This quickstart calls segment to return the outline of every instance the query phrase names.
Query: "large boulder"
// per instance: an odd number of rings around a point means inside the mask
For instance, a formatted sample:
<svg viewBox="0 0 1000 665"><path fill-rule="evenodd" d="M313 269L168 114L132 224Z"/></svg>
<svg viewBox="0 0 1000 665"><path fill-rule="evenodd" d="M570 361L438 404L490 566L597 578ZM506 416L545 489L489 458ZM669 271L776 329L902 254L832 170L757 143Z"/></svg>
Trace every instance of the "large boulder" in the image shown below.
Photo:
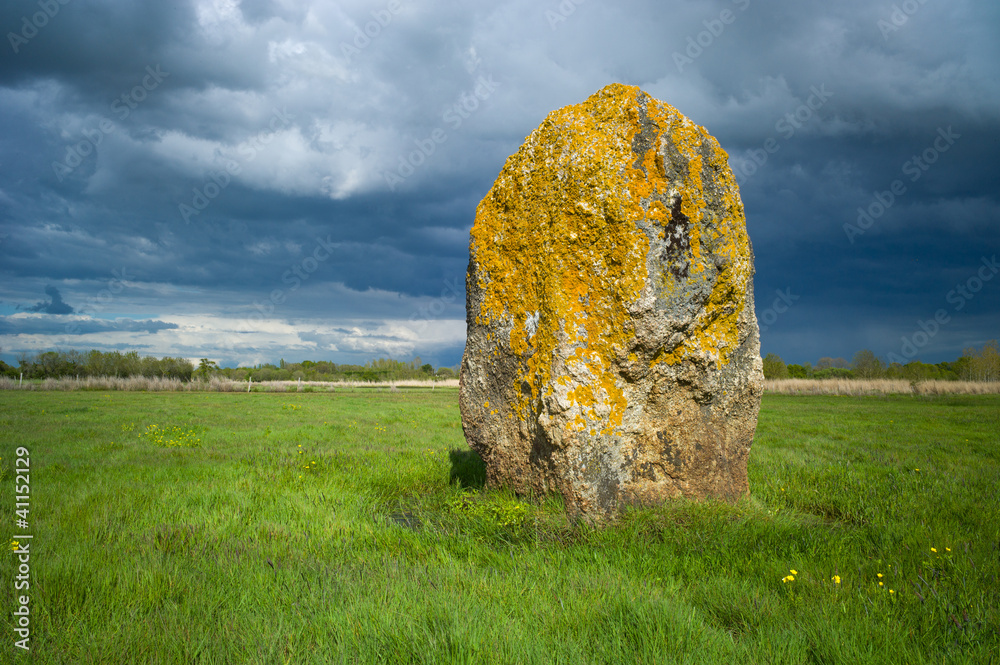
<svg viewBox="0 0 1000 665"><path fill-rule="evenodd" d="M626 506L655 504L673 496L735 500L748 492L747 463L764 383L753 297L753 256L738 188L724 152L712 136L670 106L636 88L613 83L580 104L553 111L508 161L480 205L472 230L467 285L467 342L461 370L460 407L466 440L484 459L489 484L507 486L521 494L562 493L570 514L610 517Z"/></svg>

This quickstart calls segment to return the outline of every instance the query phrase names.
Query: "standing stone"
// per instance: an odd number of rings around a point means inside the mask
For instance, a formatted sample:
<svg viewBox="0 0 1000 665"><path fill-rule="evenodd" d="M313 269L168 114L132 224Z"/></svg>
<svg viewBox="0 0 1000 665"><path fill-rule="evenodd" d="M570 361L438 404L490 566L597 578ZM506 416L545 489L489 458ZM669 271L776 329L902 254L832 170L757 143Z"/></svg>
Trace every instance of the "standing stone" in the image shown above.
<svg viewBox="0 0 1000 665"><path fill-rule="evenodd" d="M599 517L614 516L626 506L655 504L673 496L735 500L748 493L747 460L757 422L763 379L753 298L753 256L738 188L724 152L712 136L671 107L636 88L613 83L580 104L553 111L508 161L478 208L472 231L467 286L467 343L462 365L460 402L464 435L486 464L488 484L508 486L520 494L562 493L569 513Z"/></svg>

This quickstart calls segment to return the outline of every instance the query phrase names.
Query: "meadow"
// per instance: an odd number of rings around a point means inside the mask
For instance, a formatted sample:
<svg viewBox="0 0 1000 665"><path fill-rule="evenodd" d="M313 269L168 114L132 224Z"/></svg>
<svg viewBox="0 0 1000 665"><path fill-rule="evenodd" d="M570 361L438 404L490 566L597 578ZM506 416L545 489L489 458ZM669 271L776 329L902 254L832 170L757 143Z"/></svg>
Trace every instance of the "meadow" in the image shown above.
<svg viewBox="0 0 1000 665"><path fill-rule="evenodd" d="M465 446L454 387L293 392L135 392L0 390L0 513L8 534L31 533L31 655L15 648L14 622L16 557L1 558L3 662L74 663L975 663L1000 663L1000 395L765 395L750 463L751 496L735 505L681 500L630 512L614 525L596 526L567 519L557 498L523 498L483 486L483 463ZM31 452L29 528L16 529L14 457L19 446Z"/></svg>

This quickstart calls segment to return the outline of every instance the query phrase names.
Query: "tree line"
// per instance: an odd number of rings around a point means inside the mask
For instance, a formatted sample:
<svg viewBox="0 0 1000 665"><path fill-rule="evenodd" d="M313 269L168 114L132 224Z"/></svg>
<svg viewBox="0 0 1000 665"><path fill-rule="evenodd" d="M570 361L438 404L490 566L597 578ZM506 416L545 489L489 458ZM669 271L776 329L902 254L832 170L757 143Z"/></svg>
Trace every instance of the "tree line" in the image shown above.
<svg viewBox="0 0 1000 665"><path fill-rule="evenodd" d="M38 379L67 377L134 376L172 378L187 381L217 376L239 381L274 381L285 380L385 382L404 380L428 380L456 378L456 370L448 367L435 368L417 357L409 362L382 358L361 365L307 360L297 363L261 364L251 367L233 368L219 367L211 360L202 358L197 367L185 358L141 356L137 351L91 352L75 351L49 351L20 357L16 368L0 360L0 374L14 378ZM1000 356L995 339L980 348L968 348L956 361L931 364L915 361L905 364L885 362L867 349L858 352L850 363L843 358L821 357L817 363L787 364L776 354L769 352L762 361L766 379L801 378L821 379L832 378L934 380L1000 381Z"/></svg>
<svg viewBox="0 0 1000 665"><path fill-rule="evenodd" d="M234 368L220 367L208 358L202 358L197 366L183 358L142 356L135 350L123 353L118 351L106 352L92 350L88 352L78 351L47 351L33 355L23 354L19 357L17 366L12 366L0 360L0 375L16 378L35 379L70 377L128 377L135 376L173 378L183 381L206 380L213 376L223 377L238 381L270 381L285 380L382 382L418 379L442 379L453 378L457 375L451 367L436 368L418 357L408 362L382 358L360 365L306 360L298 363L262 364L252 367Z"/></svg>
<svg viewBox="0 0 1000 665"><path fill-rule="evenodd" d="M879 379L900 379L913 381L934 380L1000 381L1000 355L997 341L993 340L979 348L972 347L965 349L962 356L955 361L932 364L915 361L906 364L885 362L868 349L859 351L850 363L843 358L821 357L815 367L808 363L786 365L778 354L768 353L763 360L765 379L805 378L817 379L836 378Z"/></svg>
<svg viewBox="0 0 1000 665"><path fill-rule="evenodd" d="M47 351L33 355L21 354L16 367L0 361L0 374L14 378L38 379L68 377L130 377L134 376L174 378L184 381L191 380L194 370L192 363L184 358L140 356L137 351L119 352L104 352L92 350L88 352L78 351Z"/></svg>
<svg viewBox="0 0 1000 665"><path fill-rule="evenodd" d="M430 380L455 378L458 374L450 367L441 367L436 370L432 364L423 362L419 356L408 362L384 358L370 361L364 365L348 364L339 364L329 361L316 361L306 360L295 363L288 363L283 359L277 364L261 364L253 367L233 368L220 368L206 359L202 359L196 374L201 375L218 375L238 381L276 381L283 380L385 382L404 380Z"/></svg>

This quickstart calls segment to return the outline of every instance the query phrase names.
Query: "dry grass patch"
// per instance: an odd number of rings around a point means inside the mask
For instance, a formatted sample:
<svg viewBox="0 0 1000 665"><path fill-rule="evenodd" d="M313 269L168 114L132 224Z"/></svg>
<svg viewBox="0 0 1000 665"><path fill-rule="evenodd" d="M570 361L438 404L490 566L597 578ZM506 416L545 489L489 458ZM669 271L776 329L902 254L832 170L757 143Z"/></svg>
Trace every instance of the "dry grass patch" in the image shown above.
<svg viewBox="0 0 1000 665"><path fill-rule="evenodd" d="M841 395L856 396L880 394L904 394L937 395L955 394L972 395L1000 394L1000 382L944 381L937 380L915 381L884 379L780 379L765 381L765 391L769 393L811 395Z"/></svg>

